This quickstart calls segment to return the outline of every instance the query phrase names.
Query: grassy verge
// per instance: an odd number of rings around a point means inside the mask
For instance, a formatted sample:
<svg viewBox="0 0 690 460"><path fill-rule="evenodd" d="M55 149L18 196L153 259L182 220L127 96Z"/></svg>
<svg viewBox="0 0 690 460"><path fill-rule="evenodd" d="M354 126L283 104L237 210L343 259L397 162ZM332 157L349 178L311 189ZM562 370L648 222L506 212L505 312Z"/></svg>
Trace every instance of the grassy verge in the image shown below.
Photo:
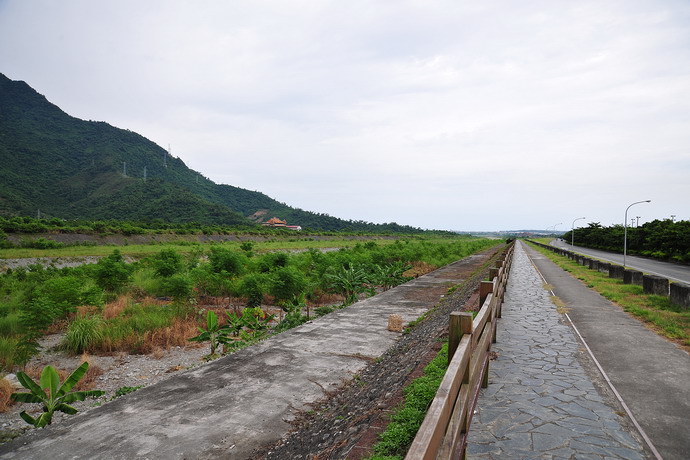
<svg viewBox="0 0 690 460"><path fill-rule="evenodd" d="M446 342L439 353L424 369L424 375L416 379L404 389L404 401L391 417L391 422L385 431L379 435L379 441L373 447L374 453L368 460L386 460L403 459L413 440L439 387L447 368L447 360L448 346Z"/></svg>
<svg viewBox="0 0 690 460"><path fill-rule="evenodd" d="M642 286L625 284L621 280L609 278L606 274L586 268L569 259L542 248L532 245L536 249L558 265L606 298L619 305L627 312L640 319L661 335L678 342L686 348L690 348L690 311L684 310L670 302L668 298L663 296L644 294Z"/></svg>

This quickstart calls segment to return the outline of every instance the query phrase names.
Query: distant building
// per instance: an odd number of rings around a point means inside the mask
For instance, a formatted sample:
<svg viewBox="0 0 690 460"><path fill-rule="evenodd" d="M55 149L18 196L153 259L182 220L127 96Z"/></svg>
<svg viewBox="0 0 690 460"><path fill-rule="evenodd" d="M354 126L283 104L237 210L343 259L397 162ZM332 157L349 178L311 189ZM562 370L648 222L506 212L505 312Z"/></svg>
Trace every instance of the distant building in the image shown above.
<svg viewBox="0 0 690 460"><path fill-rule="evenodd" d="M280 227L287 228L291 230L300 231L302 230L301 226L291 225L287 225L287 222L276 217L273 217L267 221L262 223L263 226L272 227Z"/></svg>
<svg viewBox="0 0 690 460"><path fill-rule="evenodd" d="M285 227L287 226L287 222L279 219L280 218L274 217L267 221L262 224L262 225L266 226L275 227Z"/></svg>

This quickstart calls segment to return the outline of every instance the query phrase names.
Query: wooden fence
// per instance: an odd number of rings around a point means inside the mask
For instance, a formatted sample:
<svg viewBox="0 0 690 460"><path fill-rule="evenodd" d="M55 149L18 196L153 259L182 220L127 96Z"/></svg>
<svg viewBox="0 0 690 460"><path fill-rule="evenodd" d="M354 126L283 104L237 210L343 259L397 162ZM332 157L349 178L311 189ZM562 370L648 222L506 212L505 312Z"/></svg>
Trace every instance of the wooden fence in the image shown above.
<svg viewBox="0 0 690 460"><path fill-rule="evenodd" d="M491 344L496 341L496 320L501 317L501 309L512 259L514 244L511 244L495 268L490 269L490 281L483 281L480 286L480 310L474 319L470 312L453 312L450 316L449 339L449 366L434 399L420 428L406 456L406 460L435 459L451 459L464 458L470 424L479 393L480 387L486 388L488 380L489 355Z"/></svg>

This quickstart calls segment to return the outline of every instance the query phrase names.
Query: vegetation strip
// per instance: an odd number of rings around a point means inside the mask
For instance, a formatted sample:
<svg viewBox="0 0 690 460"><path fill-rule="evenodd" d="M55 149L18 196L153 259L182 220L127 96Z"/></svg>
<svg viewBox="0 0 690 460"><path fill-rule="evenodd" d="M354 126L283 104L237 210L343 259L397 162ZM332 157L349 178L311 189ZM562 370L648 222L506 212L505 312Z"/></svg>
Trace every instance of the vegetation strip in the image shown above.
<svg viewBox="0 0 690 460"><path fill-rule="evenodd" d="M620 306L625 311L642 320L658 333L663 336L678 342L688 349L690 345L690 311L685 310L671 303L667 297L644 293L642 286L630 284L624 284L622 280L610 278L605 274L580 265L564 256L559 255L530 243L532 247L580 280L588 287L593 289L609 300Z"/></svg>
<svg viewBox="0 0 690 460"><path fill-rule="evenodd" d="M201 336L211 342L211 357L221 345L224 351L231 351L305 322L314 314L323 314L353 302L361 296L371 295L495 244L495 240L461 238L430 240L405 239L380 244L374 240L355 244L352 248L323 253L313 248L297 254L277 253L257 254L254 243L246 242L237 247L221 245L201 246L187 254L163 248L137 263L127 264L118 249L92 265L60 269L32 266L0 275L0 366L9 371L24 364L39 351L39 339L48 332L65 331L62 348L71 353L150 353L173 346L185 346L193 336Z"/></svg>
<svg viewBox="0 0 690 460"><path fill-rule="evenodd" d="M391 421L384 432L379 435L379 440L373 447L374 454L368 460L385 460L402 459L407 451L424 419L428 408L435 395L442 381L448 366L448 345L447 340L436 357L424 368L424 375L414 380L403 390L404 396L404 401L390 418Z"/></svg>

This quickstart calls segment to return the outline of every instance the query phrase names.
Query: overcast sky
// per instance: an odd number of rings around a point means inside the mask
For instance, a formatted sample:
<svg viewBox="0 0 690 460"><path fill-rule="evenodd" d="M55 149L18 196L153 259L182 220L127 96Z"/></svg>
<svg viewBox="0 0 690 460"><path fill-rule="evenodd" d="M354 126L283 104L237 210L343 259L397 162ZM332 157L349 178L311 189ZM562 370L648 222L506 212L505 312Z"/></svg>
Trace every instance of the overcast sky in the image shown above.
<svg viewBox="0 0 690 460"><path fill-rule="evenodd" d="M343 218L407 224L426 229L495 230L555 227L559 230L590 222L622 223L626 207L637 200L653 200L630 209L629 217L641 216L640 223L662 218L690 219L690 3L686 0L507 1L421 0L338 1L298 0L246 1L0 0L0 71L13 80L23 80L69 114L84 119L100 120L137 132L166 148L192 168L215 181L263 192L290 205Z"/></svg>

